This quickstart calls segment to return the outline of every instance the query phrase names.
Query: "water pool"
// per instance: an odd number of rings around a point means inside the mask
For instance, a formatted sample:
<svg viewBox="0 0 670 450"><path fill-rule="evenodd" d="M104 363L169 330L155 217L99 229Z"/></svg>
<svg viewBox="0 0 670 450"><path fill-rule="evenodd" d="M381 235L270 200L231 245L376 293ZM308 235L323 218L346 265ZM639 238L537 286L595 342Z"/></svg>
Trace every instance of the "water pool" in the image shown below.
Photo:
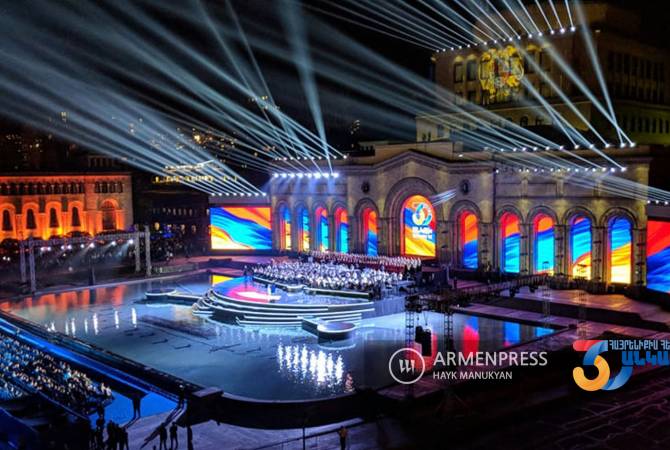
<svg viewBox="0 0 670 450"><path fill-rule="evenodd" d="M313 335L300 329L285 329L249 328L212 322L192 314L189 306L155 305L144 303L144 293L150 289L175 287L181 291L202 294L213 284L229 278L204 273L170 280L160 280L44 295L15 302L2 302L0 306L16 315L58 332L67 334L143 364L203 386L215 386L231 394L266 400L292 400L330 397L347 393L360 386L381 387L391 383L392 379L388 373L388 359L397 350L405 346L405 314L396 314L364 320L352 339L338 343L323 344ZM550 333L550 329L462 314L454 314L454 335L456 349L468 352L494 350L526 341ZM443 317L435 313L421 314L417 324L434 330L433 344L443 348Z"/></svg>

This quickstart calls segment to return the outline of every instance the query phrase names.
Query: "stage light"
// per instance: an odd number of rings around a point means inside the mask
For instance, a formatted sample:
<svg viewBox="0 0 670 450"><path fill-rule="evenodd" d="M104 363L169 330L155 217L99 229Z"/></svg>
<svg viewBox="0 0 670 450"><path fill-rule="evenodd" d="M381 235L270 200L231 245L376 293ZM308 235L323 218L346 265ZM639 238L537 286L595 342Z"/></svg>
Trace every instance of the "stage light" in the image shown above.
<svg viewBox="0 0 670 450"><path fill-rule="evenodd" d="M321 178L321 174L320 172L316 172L315 174L314 172L314 176L316 179L320 179Z"/></svg>
<svg viewBox="0 0 670 450"><path fill-rule="evenodd" d="M566 30L564 29L566 28L561 28L560 31L561 34L564 34Z"/></svg>
<svg viewBox="0 0 670 450"><path fill-rule="evenodd" d="M86 246L84 244L80 244L80 248L82 249Z"/></svg>
<svg viewBox="0 0 670 450"><path fill-rule="evenodd" d="M273 176L273 178L277 178L279 175L276 173L274 173Z"/></svg>
<svg viewBox="0 0 670 450"><path fill-rule="evenodd" d="M550 34L553 35L555 34L555 32L552 28L552 30L550 30Z"/></svg>
<svg viewBox="0 0 670 450"><path fill-rule="evenodd" d="M347 159L348 157L349 156L345 154L343 157L343 159Z"/></svg>
<svg viewBox="0 0 670 450"><path fill-rule="evenodd" d="M570 27L570 31L573 32L577 31L576 30L576 28L577 27L574 26Z"/></svg>
<svg viewBox="0 0 670 450"><path fill-rule="evenodd" d="M282 173L281 176L281 178L286 178L287 176L287 174L286 173Z"/></svg>
<svg viewBox="0 0 670 450"><path fill-rule="evenodd" d="M89 248L95 248L95 242L94 244L93 242L89 244Z"/></svg>
<svg viewBox="0 0 670 450"><path fill-rule="evenodd" d="M625 167L621 167L621 172L626 172L627 170L627 168Z"/></svg>
<svg viewBox="0 0 670 450"><path fill-rule="evenodd" d="M625 148L626 146L626 144L622 142L620 145L620 148Z"/></svg>
<svg viewBox="0 0 670 450"><path fill-rule="evenodd" d="M339 177L339 173L338 172L334 172L333 174L333 178L337 178Z"/></svg>
<svg viewBox="0 0 670 450"><path fill-rule="evenodd" d="M330 174L328 173L324 173L323 176L325 178L330 178Z"/></svg>
<svg viewBox="0 0 670 450"><path fill-rule="evenodd" d="M289 176L289 178L294 178L295 176L295 174L291 173L287 176Z"/></svg>
<svg viewBox="0 0 670 450"><path fill-rule="evenodd" d="M301 172L297 174L298 179L299 178L303 178L304 174Z"/></svg>
<svg viewBox="0 0 670 450"><path fill-rule="evenodd" d="M612 146L612 144L608 143L606 143L605 148L611 148Z"/></svg>
<svg viewBox="0 0 670 450"><path fill-rule="evenodd" d="M264 192L262 192L262 196L265 197L267 194Z"/></svg>
<svg viewBox="0 0 670 450"><path fill-rule="evenodd" d="M579 149L579 145L577 144L575 144L574 147L575 150L578 150Z"/></svg>
<svg viewBox="0 0 670 450"><path fill-rule="evenodd" d="M610 172L615 172L616 169L613 167L611 169L610 167Z"/></svg>
<svg viewBox="0 0 670 450"><path fill-rule="evenodd" d="M594 149L595 148L595 144L590 144L589 147L590 149Z"/></svg>
<svg viewBox="0 0 670 450"><path fill-rule="evenodd" d="M632 148L635 148L637 144L633 142L634 143L630 143L630 147Z"/></svg>
<svg viewBox="0 0 670 450"><path fill-rule="evenodd" d="M312 178L312 173L308 173L305 175L309 178Z"/></svg>
<svg viewBox="0 0 670 450"><path fill-rule="evenodd" d="M531 40L533 38L533 34L529 34L528 36Z"/></svg>
<svg viewBox="0 0 670 450"><path fill-rule="evenodd" d="M112 246L116 246L117 245L116 241L112 241L111 244Z"/></svg>
<svg viewBox="0 0 670 450"><path fill-rule="evenodd" d="M134 243L134 239L131 239L127 242L131 245L135 244Z"/></svg>

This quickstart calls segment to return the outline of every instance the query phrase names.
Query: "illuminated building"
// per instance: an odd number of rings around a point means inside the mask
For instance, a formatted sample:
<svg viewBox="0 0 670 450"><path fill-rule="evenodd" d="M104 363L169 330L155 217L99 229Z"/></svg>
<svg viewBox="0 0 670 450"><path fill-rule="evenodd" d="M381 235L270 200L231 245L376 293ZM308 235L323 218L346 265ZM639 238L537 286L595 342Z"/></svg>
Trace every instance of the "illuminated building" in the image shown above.
<svg viewBox="0 0 670 450"><path fill-rule="evenodd" d="M588 121L611 142L618 142L616 131L605 119L590 99L573 83L557 60L552 57L552 51L556 51L596 97L602 100L601 89L589 55L578 30L552 34L546 33L543 40L532 38L519 29L521 39L508 44L480 46L436 52L433 56L436 83L462 98L464 107L469 102L479 105L518 125L535 129L549 129L554 123L524 81L530 82L536 92L582 133L590 133L589 127L572 112L557 90L539 72L544 72ZM583 4L585 14L613 104L618 124L634 142L642 144L670 144L670 99L668 89L670 75L667 50L640 41L642 26L640 15L601 1ZM454 123L455 116L423 116L417 117L417 141L447 140L456 129L452 129L446 122ZM529 4L528 10L537 24L545 22L535 5ZM559 16L566 17L565 4L555 1ZM505 10L508 22L515 23L510 11ZM501 66L509 67L509 71L500 71Z"/></svg>
<svg viewBox="0 0 670 450"><path fill-rule="evenodd" d="M24 239L30 237L46 239L52 236L62 236L72 232L83 232L94 234L109 230L121 230L129 228L133 223L132 188L130 174L123 172L117 173L54 173L14 175L0 175L0 242L4 239Z"/></svg>

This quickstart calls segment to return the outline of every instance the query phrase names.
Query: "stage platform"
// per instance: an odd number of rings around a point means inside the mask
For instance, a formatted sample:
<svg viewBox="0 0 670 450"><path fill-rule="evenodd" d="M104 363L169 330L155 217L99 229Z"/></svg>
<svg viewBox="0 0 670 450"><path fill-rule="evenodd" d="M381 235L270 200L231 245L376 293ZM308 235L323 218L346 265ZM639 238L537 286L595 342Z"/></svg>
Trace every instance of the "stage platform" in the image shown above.
<svg viewBox="0 0 670 450"><path fill-rule="evenodd" d="M289 326L300 327L303 319L319 319L329 322L346 322L359 323L362 318L374 315L374 303L365 298L356 296L348 297L341 295L311 295L301 290L286 289L258 282L249 277L238 277L217 284L194 303L193 310L194 314L209 317L214 320L251 326Z"/></svg>

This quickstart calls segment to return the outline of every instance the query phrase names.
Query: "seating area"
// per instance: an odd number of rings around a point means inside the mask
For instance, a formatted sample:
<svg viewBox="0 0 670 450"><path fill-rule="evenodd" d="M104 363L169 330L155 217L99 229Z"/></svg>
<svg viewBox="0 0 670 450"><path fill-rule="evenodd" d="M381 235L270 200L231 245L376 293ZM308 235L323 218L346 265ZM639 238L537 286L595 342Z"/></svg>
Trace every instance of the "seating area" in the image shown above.
<svg viewBox="0 0 670 450"><path fill-rule="evenodd" d="M100 405L111 399L112 393L110 389L103 384L94 382L85 374L77 370L67 363L57 359L49 354L25 343L12 336L0 334L0 377L4 386L1 390L9 396L19 394L24 391L30 393L40 393L54 402L80 413L85 414L96 409Z"/></svg>
<svg viewBox="0 0 670 450"><path fill-rule="evenodd" d="M353 264L337 263L331 260L318 262L280 261L272 261L269 265L254 267L254 275L264 279L286 284L301 285L312 288L336 290L350 290L362 292L381 293L382 289L393 286L404 279L403 273L386 271L367 267L357 268Z"/></svg>
<svg viewBox="0 0 670 450"><path fill-rule="evenodd" d="M348 265L352 265L358 268L369 268L394 273L404 273L421 269L421 259L416 257L398 256L375 256L360 254L355 254L331 252L311 251L309 255L314 261Z"/></svg>

